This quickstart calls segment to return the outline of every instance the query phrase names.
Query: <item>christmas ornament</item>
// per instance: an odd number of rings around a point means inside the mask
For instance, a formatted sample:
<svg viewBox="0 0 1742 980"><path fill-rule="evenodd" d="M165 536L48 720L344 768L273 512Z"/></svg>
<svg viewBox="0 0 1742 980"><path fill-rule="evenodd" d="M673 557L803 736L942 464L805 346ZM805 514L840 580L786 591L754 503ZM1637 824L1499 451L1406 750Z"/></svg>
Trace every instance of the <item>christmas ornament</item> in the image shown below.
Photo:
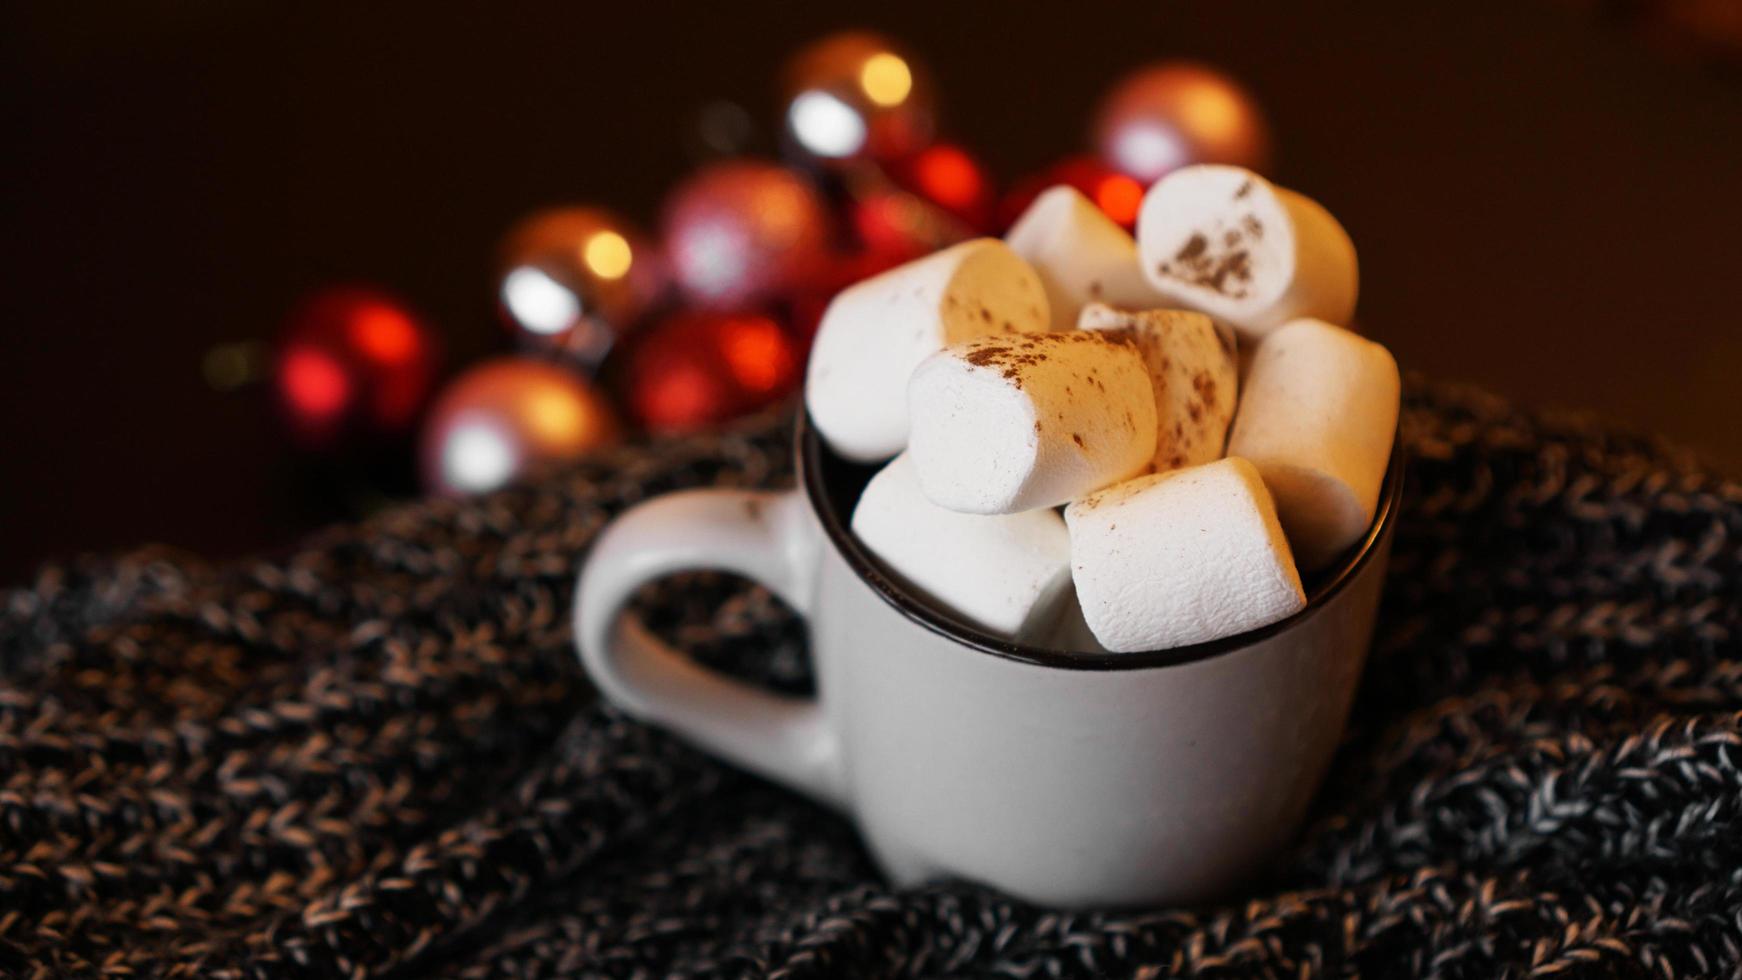
<svg viewBox="0 0 1742 980"><path fill-rule="evenodd" d="M894 161L928 144L935 126L935 108L928 75L911 56L879 34L855 31L830 35L800 50L789 62L783 74L782 89L787 139L803 157L826 165L852 160Z"/></svg>
<svg viewBox="0 0 1742 980"><path fill-rule="evenodd" d="M486 492L502 486L540 463L573 458L616 441L620 431L608 403L588 382L559 365L522 356L506 356L478 364L457 377L436 400L424 427L420 449L420 463L426 488L434 492L454 496Z"/></svg>
<svg viewBox="0 0 1742 980"><path fill-rule="evenodd" d="M291 437L306 449L328 450L365 438L395 435L407 431L430 392L437 368L437 346L430 329L395 297L366 287L329 288L308 298L286 321L273 363L274 394Z"/></svg>
<svg viewBox="0 0 1742 980"><path fill-rule="evenodd" d="M807 280L831 244L828 216L819 194L796 173L773 164L754 160L735 160L704 167L674 190L667 203L663 225L665 251L673 278L685 297L698 306L720 309L746 308L774 298Z"/></svg>
<svg viewBox="0 0 1742 980"><path fill-rule="evenodd" d="M638 336L624 369L625 401L635 420L656 433L689 431L716 424L772 403L796 388L801 365L795 342L774 319L763 315L693 311L678 313L651 326Z"/></svg>
<svg viewBox="0 0 1742 980"><path fill-rule="evenodd" d="M961 146L939 142L902 160L893 167L894 178L901 186L949 212L974 230L983 231L989 227L992 217L995 190L993 182L985 167Z"/></svg>
<svg viewBox="0 0 1742 980"><path fill-rule="evenodd" d="M1268 164L1270 137L1267 123L1252 94L1228 76L1204 66L1185 62L1165 62L1137 70L1115 85L1102 101L1093 126L1093 141L1103 161L1146 186L1180 166L1196 163L1228 163L1262 171Z"/></svg>
<svg viewBox="0 0 1742 980"><path fill-rule="evenodd" d="M1134 228L1138 211L1144 194L1144 187L1131 177L1117 172L1093 156L1083 155L1069 158L1035 175L1018 182L1000 204L998 227L1008 228L1027 208L1040 193L1050 187L1061 184L1069 185L1080 192L1117 223L1129 231Z"/></svg>
<svg viewBox="0 0 1742 980"><path fill-rule="evenodd" d="M847 209L852 229L862 248L855 264L867 275L922 256L973 236L974 230L955 215L916 195L885 182L854 191ZM829 271L838 271L839 263Z"/></svg>
<svg viewBox="0 0 1742 980"><path fill-rule="evenodd" d="M561 349L589 366L596 366L622 332L630 328L657 298L663 279L654 249L646 237L614 213L600 208L578 206L548 209L532 214L511 229L501 244L498 268L498 298L503 317L524 345L537 349Z"/></svg>

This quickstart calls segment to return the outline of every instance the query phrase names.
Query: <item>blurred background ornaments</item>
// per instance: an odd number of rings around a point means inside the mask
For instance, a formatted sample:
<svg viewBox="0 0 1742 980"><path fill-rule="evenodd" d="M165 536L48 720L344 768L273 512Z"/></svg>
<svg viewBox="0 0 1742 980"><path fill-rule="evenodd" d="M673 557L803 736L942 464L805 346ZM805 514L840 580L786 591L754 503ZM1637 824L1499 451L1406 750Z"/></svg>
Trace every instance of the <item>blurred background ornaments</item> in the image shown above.
<svg viewBox="0 0 1742 980"><path fill-rule="evenodd" d="M290 314L281 330L271 383L280 414L293 441L304 450L332 451L406 435L430 393L438 367L437 343L428 325L396 298L379 290L361 287L333 287L314 293Z"/></svg>
<svg viewBox="0 0 1742 980"><path fill-rule="evenodd" d="M708 164L675 187L666 203L662 228L665 251L673 279L685 300L699 308L744 309L777 298L806 281L832 246L831 221L821 195L797 173L769 162L741 159Z"/></svg>
<svg viewBox="0 0 1742 980"><path fill-rule="evenodd" d="M986 166L966 148L957 144L940 142L929 146L895 162L890 171L897 184L947 212L973 231L983 233L991 229L996 192L995 182Z"/></svg>
<svg viewBox="0 0 1742 980"><path fill-rule="evenodd" d="M1271 146L1270 129L1252 94L1227 75L1197 63L1172 61L1145 66L1125 76L1107 93L1093 119L1092 140L1103 162L1146 187L1177 167L1198 163L1221 163L1237 165L1264 172L1269 168Z"/></svg>
<svg viewBox="0 0 1742 980"><path fill-rule="evenodd" d="M587 205L544 209L526 217L509 231L499 248L497 290L500 310L518 345L529 350L562 350L589 369L597 367L621 335L647 313L662 291L665 280L652 241L628 222L607 209Z"/></svg>
<svg viewBox="0 0 1742 980"><path fill-rule="evenodd" d="M798 342L774 318L760 314L694 310L676 313L646 328L636 341L623 372L624 401L635 421L652 433L680 433L706 428L770 405L797 390L802 365Z"/></svg>
<svg viewBox="0 0 1742 980"><path fill-rule="evenodd" d="M575 458L618 441L621 431L608 401L585 379L557 364L522 356L504 356L478 364L454 379L432 407L424 428L419 456L425 487L434 493L455 496L486 492L498 488L540 465Z"/></svg>
<svg viewBox="0 0 1742 980"><path fill-rule="evenodd" d="M972 148L936 139L938 119L930 73L908 50L875 32L849 31L823 37L796 52L781 73L781 147L787 166L745 155L756 147L757 121L735 102L706 101L686 126L683 148L697 165L664 200L656 239L610 208L594 205L553 206L533 212L508 229L498 247L494 278L498 309L516 351L465 370L448 385L425 416L418 456L426 489L450 495L490 491L547 462L569 459L618 440L627 422L649 433L682 433L716 426L795 394L814 331L834 293L859 280L976 235L999 234L1048 186L1070 184L1129 230L1148 184L1179 165L1223 161L1263 169L1271 153L1268 127L1252 96L1229 77L1199 64L1167 61L1138 68L1110 89L1093 114L1092 152L1067 156L1005 188ZM429 328L398 301L377 290L346 288L318 292L290 318L274 356L273 386L290 432L302 447L327 449L406 437L429 398L436 371L436 346ZM258 344L214 348L204 368L215 387L260 361Z"/></svg>
<svg viewBox="0 0 1742 980"><path fill-rule="evenodd" d="M907 51L881 35L865 31L850 31L830 35L801 48L788 62L781 79L786 140L792 153L826 167L862 160L888 163L918 151L930 142L936 127L935 103L929 74Z"/></svg>

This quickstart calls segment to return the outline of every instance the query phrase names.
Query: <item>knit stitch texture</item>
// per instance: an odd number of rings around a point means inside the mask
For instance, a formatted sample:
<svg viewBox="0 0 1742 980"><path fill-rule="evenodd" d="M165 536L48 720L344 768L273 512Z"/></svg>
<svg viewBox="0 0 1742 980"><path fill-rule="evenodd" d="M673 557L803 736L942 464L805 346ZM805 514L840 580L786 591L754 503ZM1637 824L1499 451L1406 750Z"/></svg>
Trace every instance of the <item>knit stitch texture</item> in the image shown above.
<svg viewBox="0 0 1742 980"><path fill-rule="evenodd" d="M287 557L216 567L154 551L46 567L29 587L0 594L0 971L12 976L995 977L1181 976L1736 977L1742 970L1742 489L1651 440L1517 411L1487 395L1411 380L1406 398L1407 489L1376 640L1345 742L1299 842L1238 899L1207 907L1090 913L1038 909L961 882L896 891L878 878L847 822L631 720L594 699L572 651L567 612L578 562L601 525L627 505L684 485L769 486L791 481L787 420L771 416L729 433L624 449L478 500L413 504L317 537ZM719 575L692 575L651 588L639 604L658 630L708 663L790 693L810 690L803 629L767 592Z"/></svg>

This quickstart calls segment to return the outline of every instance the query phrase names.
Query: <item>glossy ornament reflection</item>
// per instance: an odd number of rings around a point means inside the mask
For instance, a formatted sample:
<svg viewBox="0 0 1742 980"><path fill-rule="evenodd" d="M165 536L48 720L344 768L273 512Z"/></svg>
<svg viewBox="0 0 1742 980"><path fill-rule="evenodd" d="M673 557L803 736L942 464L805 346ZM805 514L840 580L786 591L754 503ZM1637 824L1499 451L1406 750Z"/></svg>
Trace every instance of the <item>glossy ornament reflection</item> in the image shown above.
<svg viewBox="0 0 1742 980"><path fill-rule="evenodd" d="M909 54L885 37L870 32L852 31L831 35L806 46L794 55L783 72L782 89L787 141L802 155L826 166L854 160L893 161L916 151L930 142L935 128L935 104L927 73Z"/></svg>
<svg viewBox="0 0 1742 980"><path fill-rule="evenodd" d="M797 389L802 357L792 337L773 319L765 315L683 312L653 324L638 337L624 368L625 401L635 420L651 431L664 433L691 431L714 425L771 404Z"/></svg>
<svg viewBox="0 0 1742 980"><path fill-rule="evenodd" d="M366 440L399 435L409 429L432 389L438 362L437 344L429 327L395 296L365 287L334 287L315 293L294 310L284 325L273 361L272 382L275 400L290 437L305 449L325 451Z"/></svg>
<svg viewBox="0 0 1742 980"><path fill-rule="evenodd" d="M528 216L508 232L501 245L498 266L498 299L503 317L523 345L533 349L562 349L590 367L598 364L621 335L632 327L658 297L664 281L656 251L648 237L618 215L602 208L579 206L547 209Z"/></svg>
<svg viewBox="0 0 1742 980"><path fill-rule="evenodd" d="M425 424L419 452L424 484L431 492L454 496L486 492L502 486L542 463L573 458L617 441L620 429L607 401L589 382L557 364L513 355L479 364L460 375L438 397Z"/></svg>
<svg viewBox="0 0 1742 980"><path fill-rule="evenodd" d="M740 309L775 299L805 282L822 261L831 243L828 212L818 192L798 174L772 163L743 159L710 165L693 174L670 193L662 226L665 251L673 280L686 299L697 306L719 309Z"/></svg>
<svg viewBox="0 0 1742 980"><path fill-rule="evenodd" d="M1117 83L1103 99L1093 125L1093 143L1104 162L1146 186L1178 167L1196 163L1227 163L1262 171L1268 167L1271 141L1268 125L1253 95L1228 75L1191 62L1165 62L1138 69Z"/></svg>

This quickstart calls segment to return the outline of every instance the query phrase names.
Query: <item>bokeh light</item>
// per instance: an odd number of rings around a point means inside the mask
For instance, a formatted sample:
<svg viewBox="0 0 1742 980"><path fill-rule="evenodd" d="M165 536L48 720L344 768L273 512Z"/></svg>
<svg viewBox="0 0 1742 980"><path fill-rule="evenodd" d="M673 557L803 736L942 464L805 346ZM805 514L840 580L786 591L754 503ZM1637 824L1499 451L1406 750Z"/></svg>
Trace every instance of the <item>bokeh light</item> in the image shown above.
<svg viewBox="0 0 1742 980"><path fill-rule="evenodd" d="M633 262L633 254L630 244L624 236L614 231L607 230L596 233L589 238L584 246L583 261L594 274L605 280L617 280L628 274Z"/></svg>
<svg viewBox="0 0 1742 980"><path fill-rule="evenodd" d="M290 408L301 416L313 421L321 422L333 420L348 408L351 386L345 370L336 359L323 351L307 348L296 348L285 351L281 359L281 388Z"/></svg>
<svg viewBox="0 0 1742 980"><path fill-rule="evenodd" d="M989 189L988 183L978 164L961 149L950 145L937 145L926 149L917 155L912 170L913 180L918 191L928 198L945 207L958 211L971 208L984 199Z"/></svg>
<svg viewBox="0 0 1742 980"><path fill-rule="evenodd" d="M819 157L842 158L854 155L863 147L867 133L865 121L855 109L833 94L825 91L807 91L796 97L789 108L789 123L792 133L805 149Z"/></svg>
<svg viewBox="0 0 1742 980"><path fill-rule="evenodd" d="M557 281L541 269L529 266L513 268L502 280L501 299L513 320L530 333L553 337L571 328L582 313L581 303L572 290Z"/></svg>
<svg viewBox="0 0 1742 980"><path fill-rule="evenodd" d="M859 80L861 88L869 99L878 106L887 108L899 105L907 99L912 90L913 80L911 71L905 60L891 52L881 52L866 59L860 70Z"/></svg>
<svg viewBox="0 0 1742 980"><path fill-rule="evenodd" d="M483 493L501 487L513 477L516 463L516 451L511 437L495 424L483 421L475 421L455 426L441 450L440 468L443 482L454 491L463 494Z"/></svg>

